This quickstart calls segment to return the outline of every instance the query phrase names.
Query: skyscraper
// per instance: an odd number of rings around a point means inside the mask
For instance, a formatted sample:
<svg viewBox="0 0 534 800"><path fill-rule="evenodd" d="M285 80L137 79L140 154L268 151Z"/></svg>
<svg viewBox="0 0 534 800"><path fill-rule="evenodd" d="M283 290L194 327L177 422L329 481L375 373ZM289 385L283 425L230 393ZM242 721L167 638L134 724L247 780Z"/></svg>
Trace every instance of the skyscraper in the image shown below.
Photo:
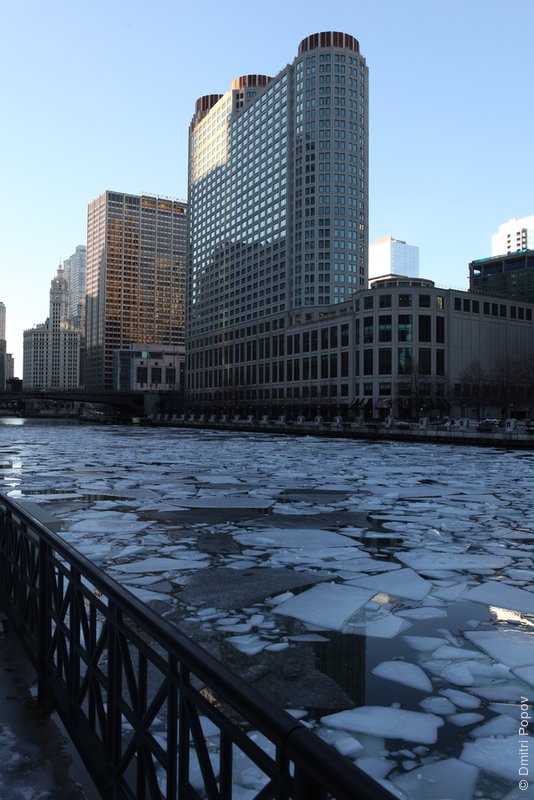
<svg viewBox="0 0 534 800"><path fill-rule="evenodd" d="M86 287L86 344L85 386L89 389L113 389L113 353L134 343L144 345L185 345L185 311L186 211L187 207L184 201L148 195L133 195L106 191L88 205L88 217Z"/></svg>
<svg viewBox="0 0 534 800"><path fill-rule="evenodd" d="M224 391L254 387L269 381L255 363L266 346L260 334L284 329L288 313L297 308L327 307L347 300L351 294L367 286L368 213L367 208L368 110L367 69L356 38L340 32L324 32L311 35L300 43L297 57L273 78L252 73L235 79L227 93L207 95L198 99L190 128L189 179L188 362L191 399L212 401Z"/></svg>
<svg viewBox="0 0 534 800"><path fill-rule="evenodd" d="M75 328L80 328L82 324L82 310L85 288L86 252L87 249L85 245L78 245L74 253L67 259L63 263L64 276L67 282L68 295L67 308L67 318Z"/></svg>
<svg viewBox="0 0 534 800"><path fill-rule="evenodd" d="M415 278L419 278L419 250L417 246L409 245L404 241L396 239L391 236L385 236L376 240L369 248L369 280L388 275L400 275Z"/></svg>
<svg viewBox="0 0 534 800"><path fill-rule="evenodd" d="M521 218L514 218L500 225L496 234L492 235L492 256L501 256L506 254L528 249L534 249L534 215Z"/></svg>
<svg viewBox="0 0 534 800"><path fill-rule="evenodd" d="M23 385L25 389L41 388L46 389L71 389L79 387L80 377L80 330L73 328L67 320L68 296L67 283L60 265L51 283L49 307L49 316L46 322L23 332Z"/></svg>
<svg viewBox="0 0 534 800"><path fill-rule="evenodd" d="M4 303L0 301L0 391L4 391L6 384L6 376L7 378L6 369L6 308Z"/></svg>

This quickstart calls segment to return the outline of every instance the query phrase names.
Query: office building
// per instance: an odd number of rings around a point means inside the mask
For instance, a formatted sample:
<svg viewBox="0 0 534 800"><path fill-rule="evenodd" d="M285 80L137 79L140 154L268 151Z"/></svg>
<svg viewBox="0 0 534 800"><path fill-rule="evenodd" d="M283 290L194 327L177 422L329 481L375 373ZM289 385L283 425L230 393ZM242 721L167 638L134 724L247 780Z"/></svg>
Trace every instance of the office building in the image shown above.
<svg viewBox="0 0 534 800"><path fill-rule="evenodd" d="M469 263L470 285L470 290L496 294L525 302L534 302L534 249L526 249L519 252L511 252L507 254L473 261Z"/></svg>
<svg viewBox="0 0 534 800"><path fill-rule="evenodd" d="M168 345L160 346L154 343L148 351L143 345L132 344L128 348L114 351L114 389L126 391L144 391L148 390L180 392L184 387L183 381L185 361L185 346L179 346L173 347Z"/></svg>
<svg viewBox="0 0 534 800"><path fill-rule="evenodd" d="M133 195L106 191L88 205L85 330L85 388L112 390L113 385L114 353L135 344L148 350L169 345L176 347L185 345L185 266L187 249L186 228L187 206L184 201L149 195Z"/></svg>
<svg viewBox="0 0 534 800"><path fill-rule="evenodd" d="M56 275L51 282L49 310L49 317L45 322L23 332L23 389L41 389L62 390L80 388L80 349L81 331L72 327L67 318L68 300L68 290L62 267L58 266Z"/></svg>
<svg viewBox="0 0 534 800"><path fill-rule="evenodd" d="M13 354L9 353L6 353L6 382L14 378L15 374L14 359Z"/></svg>
<svg viewBox="0 0 534 800"><path fill-rule="evenodd" d="M6 308L4 303L0 301L0 391L5 390L7 377L6 370L7 367L6 362Z"/></svg>
<svg viewBox="0 0 534 800"><path fill-rule="evenodd" d="M492 235L492 256L501 256L506 254L528 249L534 250L534 215L521 218L514 218L500 225L496 234Z"/></svg>
<svg viewBox="0 0 534 800"><path fill-rule="evenodd" d="M218 403L229 397L263 400L270 378L260 364L265 355L265 343L274 331L273 355L277 369L286 316L294 309L328 308L344 302L367 285L368 220L368 180L367 175L368 113L367 69L356 38L343 33L323 31L301 41L296 58L274 77L249 73L236 79L225 94L211 94L198 99L190 128L189 183L188 356L189 397L192 402Z"/></svg>
<svg viewBox="0 0 534 800"><path fill-rule="evenodd" d="M67 318L74 328L82 328L83 316L83 304L85 291L86 245L77 245L75 253L63 262L63 267L64 277L67 283L68 296L67 305Z"/></svg>
<svg viewBox="0 0 534 800"><path fill-rule="evenodd" d="M390 275L397 275L415 278L419 278L419 248L408 244L404 241L396 239L391 236L386 236L375 240L374 244L369 245L369 280Z"/></svg>

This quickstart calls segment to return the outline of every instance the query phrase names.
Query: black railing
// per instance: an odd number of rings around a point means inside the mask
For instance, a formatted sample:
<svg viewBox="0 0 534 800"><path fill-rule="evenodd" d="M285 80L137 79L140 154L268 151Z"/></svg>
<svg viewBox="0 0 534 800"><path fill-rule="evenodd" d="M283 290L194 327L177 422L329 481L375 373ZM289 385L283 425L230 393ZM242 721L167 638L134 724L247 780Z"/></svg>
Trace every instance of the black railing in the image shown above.
<svg viewBox="0 0 534 800"><path fill-rule="evenodd" d="M0 493L0 602L37 671L40 694L47 696L56 708L104 800L233 800L235 784L255 788L254 800L392 800L394 796L282 710L278 708L125 589L26 511Z"/></svg>

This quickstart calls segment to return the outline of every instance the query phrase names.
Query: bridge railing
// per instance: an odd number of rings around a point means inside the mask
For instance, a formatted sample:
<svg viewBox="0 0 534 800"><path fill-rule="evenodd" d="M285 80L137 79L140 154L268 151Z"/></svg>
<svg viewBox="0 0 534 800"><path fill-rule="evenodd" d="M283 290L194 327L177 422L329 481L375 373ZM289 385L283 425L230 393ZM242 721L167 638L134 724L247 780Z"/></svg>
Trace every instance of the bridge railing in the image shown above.
<svg viewBox="0 0 534 800"><path fill-rule="evenodd" d="M394 796L206 652L23 509L0 492L0 603L37 671L40 693L51 699L103 798L110 800L232 800L247 787L249 800L392 800Z"/></svg>

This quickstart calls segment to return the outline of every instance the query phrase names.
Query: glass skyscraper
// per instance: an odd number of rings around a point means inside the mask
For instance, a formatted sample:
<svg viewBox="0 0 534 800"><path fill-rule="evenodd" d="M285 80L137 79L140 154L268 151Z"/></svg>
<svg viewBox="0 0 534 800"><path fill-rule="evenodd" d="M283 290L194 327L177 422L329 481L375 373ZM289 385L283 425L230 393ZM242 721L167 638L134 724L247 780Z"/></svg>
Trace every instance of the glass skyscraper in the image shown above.
<svg viewBox="0 0 534 800"><path fill-rule="evenodd" d="M107 191L90 203L88 209L86 296L85 388L99 390L112 390L114 353L134 343L145 345L185 345L185 279L187 206L184 201L154 196L125 194Z"/></svg>
<svg viewBox="0 0 534 800"><path fill-rule="evenodd" d="M311 35L300 43L297 57L274 78L250 73L235 80L227 94L206 95L197 101L190 129L189 177L188 360L189 387L191 400L212 402L236 392L255 398L256 388L270 380L256 362L265 356L265 347L277 358L283 337L271 332L285 329L290 311L321 309L346 301L354 292L367 287L368 213L368 106L367 69L356 39L345 33L325 32Z"/></svg>

